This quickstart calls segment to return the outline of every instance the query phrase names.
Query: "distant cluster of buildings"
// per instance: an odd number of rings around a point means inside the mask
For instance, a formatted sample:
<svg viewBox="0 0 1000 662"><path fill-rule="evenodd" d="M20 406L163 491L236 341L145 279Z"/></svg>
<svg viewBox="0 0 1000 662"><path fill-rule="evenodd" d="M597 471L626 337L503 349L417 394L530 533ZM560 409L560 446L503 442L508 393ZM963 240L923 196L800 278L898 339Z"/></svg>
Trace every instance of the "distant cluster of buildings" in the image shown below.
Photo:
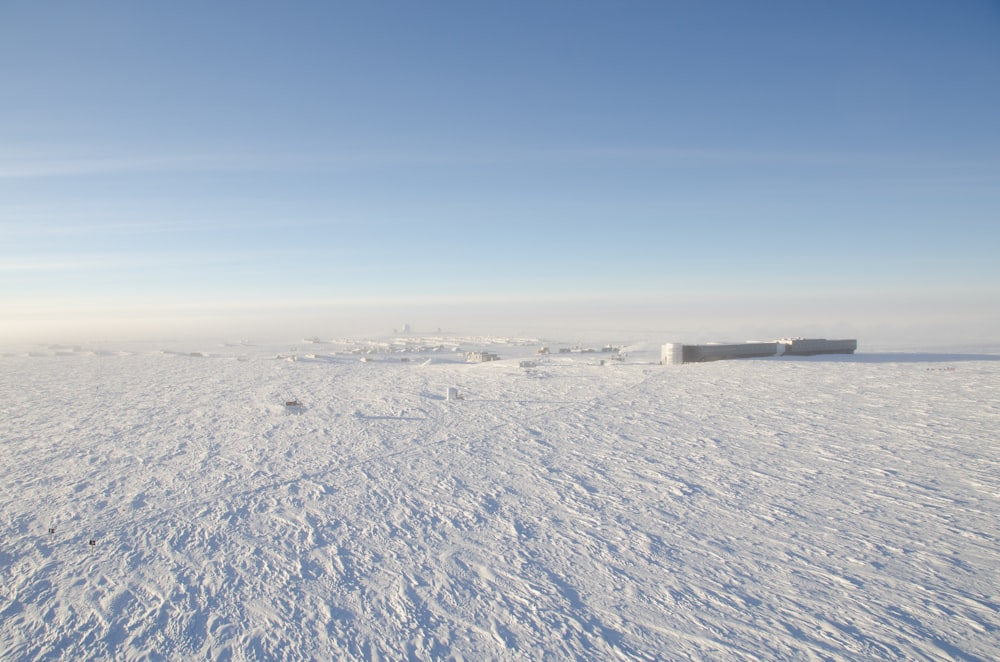
<svg viewBox="0 0 1000 662"><path fill-rule="evenodd" d="M602 353L619 353L621 348L608 344L599 350L592 348L585 348L578 346L572 348L564 347L557 350L559 354L578 353L595 353L599 351ZM543 346L537 350L538 355L551 354L549 347Z"/></svg>
<svg viewBox="0 0 1000 662"><path fill-rule="evenodd" d="M663 344L661 351L661 364L671 364L694 363L722 360L780 356L784 355L797 356L808 356L828 354L853 354L857 348L857 339L840 339L836 340L820 339L787 338L771 342L749 342L737 344L715 344L689 345L674 343Z"/></svg>
<svg viewBox="0 0 1000 662"><path fill-rule="evenodd" d="M611 360L625 361L626 356L620 352L622 348L608 344L599 349L576 346L571 348L567 347L558 348L556 353L560 354L581 353L585 354L596 353L612 354ZM501 356L487 351L470 351L465 354L468 362L475 363L482 363L500 360ZM550 355L552 352L548 346L542 346L537 349L536 354L540 356ZM537 367L537 363L532 361L522 361L519 367Z"/></svg>

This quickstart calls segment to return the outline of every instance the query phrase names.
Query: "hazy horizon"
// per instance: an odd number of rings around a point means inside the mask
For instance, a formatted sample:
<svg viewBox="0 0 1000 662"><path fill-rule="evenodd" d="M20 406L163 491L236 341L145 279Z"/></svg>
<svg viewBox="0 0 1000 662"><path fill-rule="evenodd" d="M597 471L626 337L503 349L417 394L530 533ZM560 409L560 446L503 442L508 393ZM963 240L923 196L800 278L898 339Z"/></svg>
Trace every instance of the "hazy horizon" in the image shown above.
<svg viewBox="0 0 1000 662"><path fill-rule="evenodd" d="M432 307L398 303L385 306L288 304L279 310L241 309L188 311L173 317L171 311L135 310L131 316L110 312L88 317L84 311L74 317L8 326L0 341L0 347L135 341L288 342L315 337L323 339L356 336L388 336L408 326L412 335L433 335L441 333L547 338L565 341L627 341L678 342L737 341L795 336L860 339L861 351L879 349L997 347L996 335L978 322L988 316L981 311L958 303L950 308L932 307L917 316L906 310L906 302L877 312L857 301L853 307L823 310L802 306L798 315L736 301L692 303L663 307L640 302L573 305L569 303L517 307L511 304L467 304Z"/></svg>

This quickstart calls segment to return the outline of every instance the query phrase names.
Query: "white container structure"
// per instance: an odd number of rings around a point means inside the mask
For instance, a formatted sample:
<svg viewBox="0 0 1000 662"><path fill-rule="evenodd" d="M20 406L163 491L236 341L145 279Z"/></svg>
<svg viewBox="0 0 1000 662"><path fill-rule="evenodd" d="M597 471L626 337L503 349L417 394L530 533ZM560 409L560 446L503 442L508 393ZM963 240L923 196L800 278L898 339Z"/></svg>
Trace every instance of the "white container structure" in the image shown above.
<svg viewBox="0 0 1000 662"><path fill-rule="evenodd" d="M458 390L456 387L447 387L447 393L446 398L450 401L459 399Z"/></svg>
<svg viewBox="0 0 1000 662"><path fill-rule="evenodd" d="M672 364L681 364L684 362L683 355L684 345L679 343L668 343L661 346L661 364L665 365Z"/></svg>

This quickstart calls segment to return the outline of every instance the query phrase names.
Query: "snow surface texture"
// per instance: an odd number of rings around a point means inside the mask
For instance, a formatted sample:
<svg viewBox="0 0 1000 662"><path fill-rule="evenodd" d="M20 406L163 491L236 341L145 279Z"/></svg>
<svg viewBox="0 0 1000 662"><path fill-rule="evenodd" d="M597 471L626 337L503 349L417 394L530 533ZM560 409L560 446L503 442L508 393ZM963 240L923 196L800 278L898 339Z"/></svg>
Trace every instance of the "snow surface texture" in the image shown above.
<svg viewBox="0 0 1000 662"><path fill-rule="evenodd" d="M230 346L165 351L57 349L0 357L0 533L0 651L3 659L61 658L238 659L859 659L990 660L1000 652L1000 363L987 357L892 355L732 361L700 365L658 366L656 348L619 363L598 352L538 356L538 368L520 369L518 359L534 358L534 344L483 340L419 345L314 344L307 348ZM497 352L502 361L466 365L468 348ZM445 400L450 386L464 399Z"/></svg>

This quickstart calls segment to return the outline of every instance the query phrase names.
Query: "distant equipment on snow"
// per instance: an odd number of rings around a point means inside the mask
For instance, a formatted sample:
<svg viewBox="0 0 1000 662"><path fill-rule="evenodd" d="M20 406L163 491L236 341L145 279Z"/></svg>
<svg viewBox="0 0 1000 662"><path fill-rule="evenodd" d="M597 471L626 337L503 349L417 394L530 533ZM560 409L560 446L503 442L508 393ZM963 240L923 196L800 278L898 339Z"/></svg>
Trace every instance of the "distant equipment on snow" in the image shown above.
<svg viewBox="0 0 1000 662"><path fill-rule="evenodd" d="M473 351L466 353L467 361L469 362L478 363L496 361L501 358L496 354L484 351Z"/></svg>
<svg viewBox="0 0 1000 662"><path fill-rule="evenodd" d="M459 395L457 387L447 387L446 398L448 401L464 399Z"/></svg>
<svg viewBox="0 0 1000 662"><path fill-rule="evenodd" d="M786 338L772 342L749 342L738 344L717 344L687 345L676 343L665 343L661 349L661 364L674 364L708 362L708 361L777 356L807 356L831 354L853 354L857 348L857 339L840 339L836 340L793 338Z"/></svg>

